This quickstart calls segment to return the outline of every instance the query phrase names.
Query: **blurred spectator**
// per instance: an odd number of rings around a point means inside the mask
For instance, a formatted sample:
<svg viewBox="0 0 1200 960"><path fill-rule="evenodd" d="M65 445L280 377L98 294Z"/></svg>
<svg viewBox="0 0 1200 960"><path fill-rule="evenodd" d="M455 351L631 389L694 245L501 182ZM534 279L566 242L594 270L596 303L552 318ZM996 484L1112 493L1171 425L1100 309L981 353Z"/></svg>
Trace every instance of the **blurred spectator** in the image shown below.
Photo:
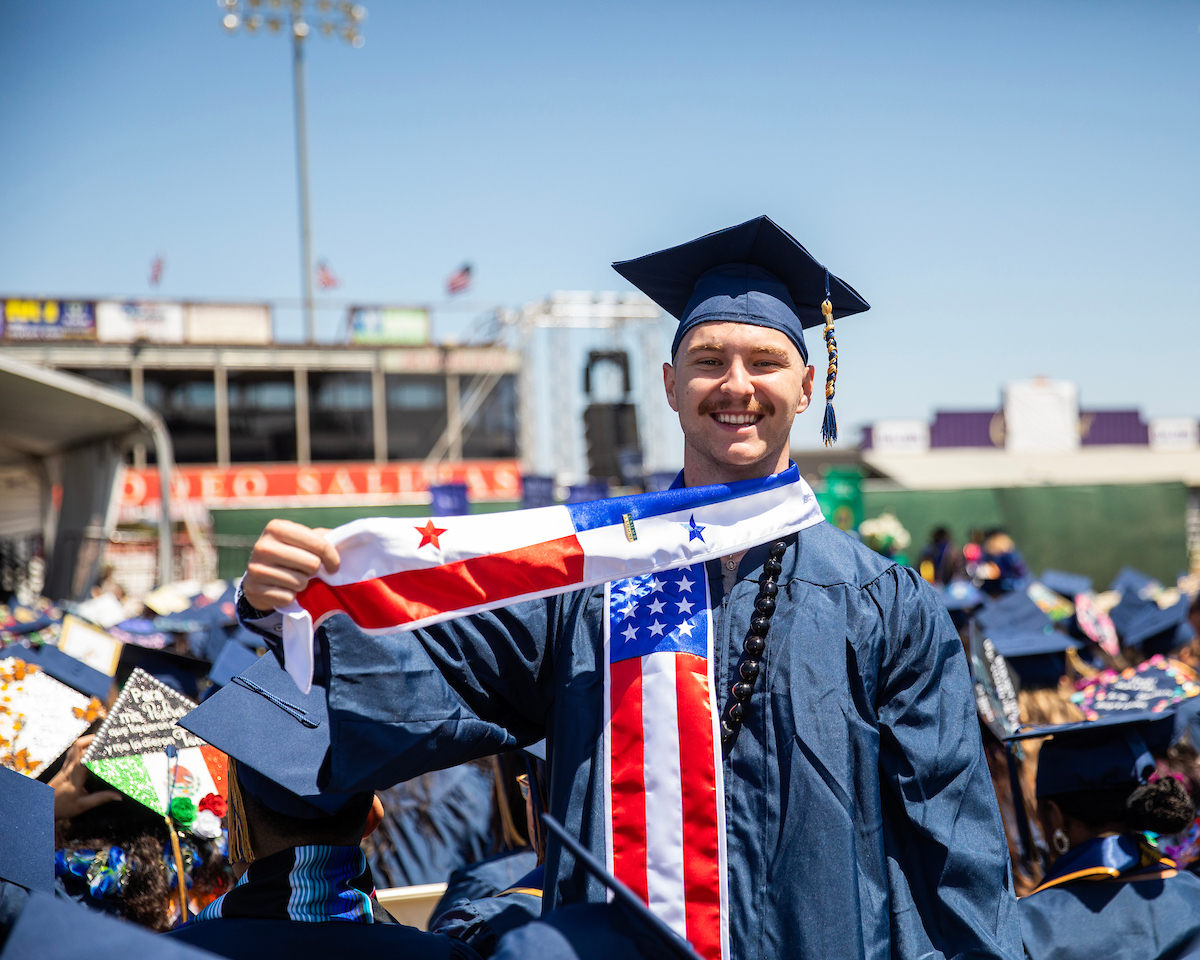
<svg viewBox="0 0 1200 960"><path fill-rule="evenodd" d="M980 559L976 569L975 576L983 590L990 595L994 596L1015 591L1029 581L1029 569L1011 537L1003 529L993 529L986 533L982 542Z"/></svg>
<svg viewBox="0 0 1200 960"><path fill-rule="evenodd" d="M961 556L957 550L948 529L944 526L939 526L932 531L929 542L922 551L919 561L919 571L924 579L937 586L942 586L951 582L962 568Z"/></svg>

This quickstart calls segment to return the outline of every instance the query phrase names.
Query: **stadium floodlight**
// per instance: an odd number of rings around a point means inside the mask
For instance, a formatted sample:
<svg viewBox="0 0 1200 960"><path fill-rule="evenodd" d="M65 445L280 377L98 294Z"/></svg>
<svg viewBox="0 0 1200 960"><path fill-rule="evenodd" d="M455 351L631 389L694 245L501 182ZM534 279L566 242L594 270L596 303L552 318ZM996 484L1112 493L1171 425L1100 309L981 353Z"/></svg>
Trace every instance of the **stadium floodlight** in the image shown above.
<svg viewBox="0 0 1200 960"><path fill-rule="evenodd" d="M366 43L361 29L368 13L364 5L330 0L217 0L218 7L223 11L221 24L230 35L241 31L252 35L264 30L273 35L279 35L286 25L292 39L298 194L300 213L302 298L307 343L316 342L313 308L313 284L314 264L311 252L311 233L308 174L304 65L304 44L315 28L325 38L339 38L358 49Z"/></svg>

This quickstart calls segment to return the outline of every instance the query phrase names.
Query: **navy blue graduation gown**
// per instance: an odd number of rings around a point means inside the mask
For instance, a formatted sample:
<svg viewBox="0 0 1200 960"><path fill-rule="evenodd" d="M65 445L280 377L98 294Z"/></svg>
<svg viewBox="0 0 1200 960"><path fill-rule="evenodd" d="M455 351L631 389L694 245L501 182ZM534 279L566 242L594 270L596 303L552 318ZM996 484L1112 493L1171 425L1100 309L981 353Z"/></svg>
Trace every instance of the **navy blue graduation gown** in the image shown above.
<svg viewBox="0 0 1200 960"><path fill-rule="evenodd" d="M966 659L959 639L936 593L913 572L878 555L826 522L790 537L764 661L743 729L724 765L732 957L1012 957L1020 955L1019 924L1011 889L1008 853L981 743ZM344 616L333 617L317 635L328 691L332 745L329 790L380 788L422 773L549 737L550 811L600 857L604 857L603 790L597 753L603 724L603 590L596 588L453 621L414 633L367 637ZM745 554L732 592L724 597L718 564L708 567L714 610L715 675L722 709L748 628L766 547ZM605 890L553 843L546 863L546 899L553 905L605 900Z"/></svg>
<svg viewBox="0 0 1200 960"><path fill-rule="evenodd" d="M312 923L279 919L220 918L186 925L161 936L189 944L230 960L265 960L276 956L293 960L342 960L477 960L477 954L464 943L395 923L366 924L342 921Z"/></svg>
<svg viewBox="0 0 1200 960"><path fill-rule="evenodd" d="M1125 868L1118 877L1089 877L1042 888L1018 902L1026 956L1033 960L1171 960L1200 956L1200 879L1191 873L1145 867L1138 860L1138 842L1132 837L1107 837L1094 840L1067 855L1071 864L1056 863L1046 883L1056 883L1058 876L1068 877L1095 872L1080 868L1103 863ZM1122 852L1133 854L1122 864ZM1106 845L1113 848L1107 852L1098 848ZM1119 842L1125 850L1114 849ZM1173 867L1169 860L1161 866Z"/></svg>

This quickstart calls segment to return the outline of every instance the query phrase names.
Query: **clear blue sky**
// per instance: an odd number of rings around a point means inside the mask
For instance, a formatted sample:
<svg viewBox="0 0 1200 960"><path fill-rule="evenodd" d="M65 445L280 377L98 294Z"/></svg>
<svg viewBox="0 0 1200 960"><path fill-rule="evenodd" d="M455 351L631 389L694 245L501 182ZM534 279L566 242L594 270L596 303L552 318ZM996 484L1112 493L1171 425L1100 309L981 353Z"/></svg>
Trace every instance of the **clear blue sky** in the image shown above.
<svg viewBox="0 0 1200 960"><path fill-rule="evenodd" d="M338 298L421 302L441 299L443 279L464 259L476 264L474 302L516 305L558 289L621 289L608 264L767 212L873 303L870 313L840 325L842 430L885 416L928 416L934 408L993 407L1006 380L1041 374L1076 380L1087 407L1140 406L1147 415L1200 414L1197 337L1200 297L1200 2L658 2L554 3L373 0L362 49L316 39L308 57L315 249L345 282ZM225 36L214 0L6 0L0 14L0 292L60 294L145 294L152 256L168 257L162 295L282 299L297 296L298 264L289 43L280 37ZM815 445L820 416L811 416L796 440ZM298 317L280 314L280 335L296 336Z"/></svg>

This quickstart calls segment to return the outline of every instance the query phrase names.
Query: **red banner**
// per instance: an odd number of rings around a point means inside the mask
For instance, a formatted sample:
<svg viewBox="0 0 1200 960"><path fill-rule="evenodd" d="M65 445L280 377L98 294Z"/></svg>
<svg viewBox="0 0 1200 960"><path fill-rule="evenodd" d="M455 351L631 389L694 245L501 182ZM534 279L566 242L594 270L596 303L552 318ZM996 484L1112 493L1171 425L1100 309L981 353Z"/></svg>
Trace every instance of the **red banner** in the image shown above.
<svg viewBox="0 0 1200 960"><path fill-rule="evenodd" d="M192 503L214 508L378 504L428 501L429 485L465 482L471 500L520 500L521 480L518 462L511 460L490 460L443 464L429 470L419 463L327 463L302 466L295 464L243 464L225 468L193 466L177 466L173 481L173 499L178 503ZM158 469L129 469L125 470L122 500L123 513L158 505L160 499Z"/></svg>

